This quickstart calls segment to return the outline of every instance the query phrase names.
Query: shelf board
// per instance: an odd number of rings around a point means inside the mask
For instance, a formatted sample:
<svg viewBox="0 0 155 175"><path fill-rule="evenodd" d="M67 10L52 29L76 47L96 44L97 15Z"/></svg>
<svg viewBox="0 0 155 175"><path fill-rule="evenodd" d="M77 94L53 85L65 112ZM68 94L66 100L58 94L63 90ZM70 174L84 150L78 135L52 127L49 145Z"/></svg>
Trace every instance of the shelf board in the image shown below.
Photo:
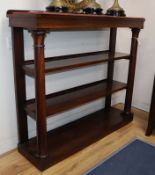
<svg viewBox="0 0 155 175"><path fill-rule="evenodd" d="M22 154L35 165L38 169L43 170L61 161L84 148L104 137L109 134L125 125L131 121L132 121L133 117L132 115L128 116L123 116L122 112L119 110L112 107L108 110L103 109L78 120L56 129L49 132L48 133L48 157L46 158L40 159L35 156L36 154L37 149L36 138L32 138L26 143L22 145L19 145L19 150L21 154Z"/></svg>
<svg viewBox="0 0 155 175"><path fill-rule="evenodd" d="M97 99L111 94L120 90L128 88L126 87L128 86L124 83L113 81L108 83L107 80L103 80L97 82L73 88L59 92L47 95L46 98L46 108L47 116L53 115L57 113L61 112L74 108L92 101ZM29 100L28 99L25 109L28 115L32 117L34 119L36 119L36 115L35 100L33 99Z"/></svg>
<svg viewBox="0 0 155 175"><path fill-rule="evenodd" d="M45 73L51 73L65 71L78 68L94 65L99 64L113 60L125 59L129 59L130 57L130 55L123 53L116 53L113 55L111 54L107 51L99 51L101 52L96 52L79 54L64 56L53 57L45 59ZM34 61L30 60L32 61L27 61L23 67L24 72L28 75L32 77L36 76L35 75L35 72Z"/></svg>

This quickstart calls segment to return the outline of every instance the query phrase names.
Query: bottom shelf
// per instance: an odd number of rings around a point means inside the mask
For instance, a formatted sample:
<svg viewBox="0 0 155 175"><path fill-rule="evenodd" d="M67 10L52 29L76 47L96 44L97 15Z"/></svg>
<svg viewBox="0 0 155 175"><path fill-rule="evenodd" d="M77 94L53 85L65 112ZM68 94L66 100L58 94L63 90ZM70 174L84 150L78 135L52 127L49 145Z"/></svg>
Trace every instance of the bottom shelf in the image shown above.
<svg viewBox="0 0 155 175"><path fill-rule="evenodd" d="M120 110L114 108L110 108L110 110L106 110L104 109L96 112L78 120L49 132L48 133L48 157L46 158L42 158L42 159L35 156L36 154L37 147L36 142L36 138L34 138L30 139L27 143L20 145L19 146L19 152L23 155L35 165L38 169L42 171L57 163L86 147L95 142L114 131L125 125L131 121L132 121L133 117L132 115L130 116L124 116Z"/></svg>

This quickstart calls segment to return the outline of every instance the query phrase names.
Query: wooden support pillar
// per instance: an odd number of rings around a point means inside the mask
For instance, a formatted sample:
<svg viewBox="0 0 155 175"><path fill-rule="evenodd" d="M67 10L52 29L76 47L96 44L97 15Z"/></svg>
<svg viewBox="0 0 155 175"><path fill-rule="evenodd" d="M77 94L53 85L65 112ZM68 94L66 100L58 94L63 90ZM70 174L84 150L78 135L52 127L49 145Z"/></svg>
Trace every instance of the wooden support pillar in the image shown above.
<svg viewBox="0 0 155 175"><path fill-rule="evenodd" d="M13 56L14 74L14 81L15 87L16 103L17 117L18 133L19 145L23 143L27 142L28 138L28 133L27 118L26 111L25 113L24 107L26 99L26 93L25 80L25 76L23 70L22 72L22 68L24 61L24 48L23 33L23 29L21 28L16 27L12 27L12 38L13 52Z"/></svg>
<svg viewBox="0 0 155 175"><path fill-rule="evenodd" d="M136 64L137 52L138 42L138 38L140 30L141 29L136 28L132 28L132 34L131 49L130 54L129 71L128 75L127 88L125 102L124 110L123 114L126 116L133 116L132 112L131 111L132 98L133 92L134 82L135 72Z"/></svg>
<svg viewBox="0 0 155 175"><path fill-rule="evenodd" d="M117 28L112 28L110 29L110 33L109 48L110 54L113 58L114 57L116 44ZM114 62L113 60L109 62L108 67L107 77L108 83L111 83L113 81L114 67ZM106 96L105 104L105 108L108 109L110 108L111 104L111 99L112 95L107 95L109 96ZM109 88L109 87L110 86L106 87Z"/></svg>
<svg viewBox="0 0 155 175"><path fill-rule="evenodd" d="M35 97L36 103L35 101L36 106L36 110L37 128L37 140L38 152L37 156L41 157L39 158L43 158L47 157L47 135L46 116L46 110L45 83L45 71L44 52L44 47L45 31L40 31L36 30L38 31L32 31L32 35L34 40L34 44L35 66Z"/></svg>

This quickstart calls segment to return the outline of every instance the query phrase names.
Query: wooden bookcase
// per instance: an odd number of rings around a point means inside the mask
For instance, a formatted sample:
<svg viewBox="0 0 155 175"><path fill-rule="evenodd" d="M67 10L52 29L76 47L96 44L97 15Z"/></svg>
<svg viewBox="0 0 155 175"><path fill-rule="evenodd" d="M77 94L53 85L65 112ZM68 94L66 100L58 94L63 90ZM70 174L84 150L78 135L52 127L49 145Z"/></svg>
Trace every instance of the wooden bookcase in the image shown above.
<svg viewBox="0 0 155 175"><path fill-rule="evenodd" d="M19 140L18 148L19 152L32 162L35 166L41 170L44 170L50 166L60 161L82 149L93 143L128 123L132 121L133 115L131 112L131 106L133 90L135 71L137 48L138 43L137 39L140 31L143 27L144 23L144 18L115 17L100 15L96 15L52 13L40 11L30 11L10 10L6 13L9 20L9 24L12 29L13 52L14 70L15 86L17 113ZM96 29L101 30L104 28L109 28L110 32L109 45L109 49L105 51L87 53L83 53L47 58L44 57L44 41L46 33L54 31L87 30L91 30ZM45 75L51 73L59 72L96 65L96 64L107 63L108 65L107 79L84 85L48 95L45 92ZM77 107L102 97L106 97L105 108L59 128L47 132L47 117L51 117L55 114L61 112ZM117 28L130 28L132 32L131 46L131 50L129 54L115 52ZM113 80L114 61L124 59L129 60L129 70L127 83L123 83ZM34 43L34 59L27 61L25 60L24 55L23 30L28 30L32 35ZM126 89L126 97L123 111L111 107L111 95L116 92L124 89ZM35 99L26 100L26 96L25 75L32 76L35 80ZM27 116L32 117L36 122L37 137L28 139L28 135Z"/></svg>

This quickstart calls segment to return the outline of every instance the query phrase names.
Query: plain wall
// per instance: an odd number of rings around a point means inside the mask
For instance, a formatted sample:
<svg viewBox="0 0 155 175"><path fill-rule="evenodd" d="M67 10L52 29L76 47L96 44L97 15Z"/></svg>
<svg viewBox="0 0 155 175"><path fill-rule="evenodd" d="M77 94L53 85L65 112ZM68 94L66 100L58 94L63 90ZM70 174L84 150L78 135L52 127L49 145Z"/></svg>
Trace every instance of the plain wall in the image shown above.
<svg viewBox="0 0 155 175"><path fill-rule="evenodd" d="M44 10L45 8L50 2L49 0L21 0L23 1L15 0L6 0L1 2L0 21L0 80L1 84L0 89L0 104L1 108L0 123L0 154L16 147L18 140L17 134L16 113L14 89L12 56L11 37L11 31L8 25L8 20L6 17L6 11L9 9L36 9ZM121 0L121 4L126 10L127 16L142 16L146 18L145 29L141 32L139 41L140 41L138 56L136 75L134 92L133 105L137 107L148 111L150 103L151 91L153 82L154 68L155 61L153 60L155 47L153 42L155 36L153 32L155 27L153 16L155 15L154 8L155 2L151 0L147 3L143 0L139 1L137 0L125 1ZM93 51L107 49L108 47L108 41L109 33L108 29L103 31L67 32L54 32L46 35L46 46L45 50L46 56L68 54ZM102 79L106 76L106 65L99 65L86 68L46 76L46 92L49 93L58 91ZM48 129L54 128L76 119L101 108L104 106L104 99L100 99L96 101L75 109L60 114L48 120ZM131 31L128 29L122 29L118 31L117 44L117 50L129 53L131 37ZM120 61L116 63L115 70L115 74L114 78L124 82L126 82L128 65L126 61ZM25 47L26 59L33 58L32 41L31 35L26 32L24 33L25 39ZM34 81L32 78L26 77L27 91L27 98L34 97ZM124 102L124 92L119 92L113 96L113 104L121 102ZM32 137L35 133L35 123L32 119L28 119L29 127L29 136ZM102 1L100 0L105 10L110 7L113 1ZM146 9L146 4L148 9Z"/></svg>

